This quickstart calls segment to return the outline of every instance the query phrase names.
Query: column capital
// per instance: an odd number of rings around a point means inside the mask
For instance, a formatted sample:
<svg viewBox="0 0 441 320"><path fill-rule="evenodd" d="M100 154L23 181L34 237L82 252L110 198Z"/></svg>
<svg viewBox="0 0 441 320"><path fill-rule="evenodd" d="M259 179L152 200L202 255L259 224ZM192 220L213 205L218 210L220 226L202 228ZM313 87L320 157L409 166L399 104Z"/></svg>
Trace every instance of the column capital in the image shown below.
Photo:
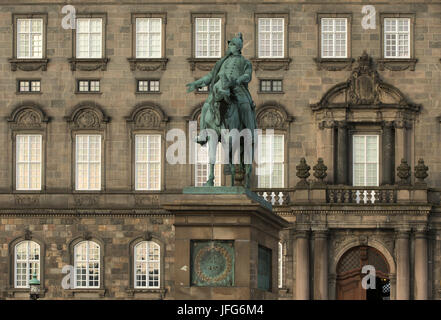
<svg viewBox="0 0 441 320"><path fill-rule="evenodd" d="M308 239L309 237L310 231L308 230L296 230L294 233L294 239L303 238Z"/></svg>
<svg viewBox="0 0 441 320"><path fill-rule="evenodd" d="M347 128L348 124L349 123L345 120L338 120L340 121L335 121L336 125L339 129L342 129Z"/></svg>
<svg viewBox="0 0 441 320"><path fill-rule="evenodd" d="M322 120L318 125L320 130L327 129L331 129L335 127L336 125L336 121L332 120Z"/></svg>
<svg viewBox="0 0 441 320"><path fill-rule="evenodd" d="M381 127L388 129L393 129L391 128L395 127L395 121L382 121L381 125L383 126Z"/></svg>
<svg viewBox="0 0 441 320"><path fill-rule="evenodd" d="M393 124L396 129L411 129L412 127L412 123L409 121L403 119L393 120Z"/></svg>
<svg viewBox="0 0 441 320"><path fill-rule="evenodd" d="M312 235L313 239L327 239L327 238L329 234L329 230L325 228L312 228Z"/></svg>
<svg viewBox="0 0 441 320"><path fill-rule="evenodd" d="M416 227L414 231L415 237L415 239L426 239L428 235L428 227L426 226L419 226L421 227Z"/></svg>
<svg viewBox="0 0 441 320"><path fill-rule="evenodd" d="M409 239L410 235L410 227L398 227L400 228L396 228L395 231L396 239Z"/></svg>

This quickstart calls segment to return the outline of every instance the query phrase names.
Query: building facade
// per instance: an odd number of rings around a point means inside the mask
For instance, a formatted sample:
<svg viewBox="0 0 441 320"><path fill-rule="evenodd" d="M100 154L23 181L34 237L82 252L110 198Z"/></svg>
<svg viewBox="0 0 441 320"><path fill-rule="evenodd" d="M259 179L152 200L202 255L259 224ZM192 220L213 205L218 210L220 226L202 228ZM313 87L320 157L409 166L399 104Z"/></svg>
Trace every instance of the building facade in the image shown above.
<svg viewBox="0 0 441 320"><path fill-rule="evenodd" d="M181 267L175 264L175 215L163 206L179 195L186 186L201 186L207 177L207 151L203 148L190 148L191 140L185 140L185 159L195 158L195 163L171 163L166 160L177 131L188 133L191 123L198 120L207 92L206 87L187 94L185 85L205 75L226 50L227 40L242 32L244 39L243 55L253 63L253 79L248 85L256 106L257 123L264 133L274 128L274 137L262 137L262 161L269 160L253 178L253 191L273 204L273 211L290 225L281 231L279 248L259 248L259 261L272 254L279 257L277 268L272 267L268 282L260 281L259 290L272 292L271 299L441 299L441 100L441 4L425 1L360 2L270 1L173 1L152 3L147 1L71 1L69 7L62 1L4 1L0 5L0 143L3 147L0 156L0 297L6 299L28 299L29 281L34 273L41 282L41 299L175 299L175 280ZM362 289L363 268L366 264L375 267L377 290ZM226 185L230 182L220 163L216 167L216 186ZM71 273L72 280L66 288L62 280Z"/></svg>

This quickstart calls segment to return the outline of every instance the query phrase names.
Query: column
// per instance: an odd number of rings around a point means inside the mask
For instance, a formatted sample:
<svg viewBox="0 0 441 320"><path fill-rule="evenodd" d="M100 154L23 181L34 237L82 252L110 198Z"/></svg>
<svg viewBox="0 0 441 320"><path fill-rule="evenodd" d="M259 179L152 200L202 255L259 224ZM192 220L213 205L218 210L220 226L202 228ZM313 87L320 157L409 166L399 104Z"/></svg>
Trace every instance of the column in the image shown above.
<svg viewBox="0 0 441 320"><path fill-rule="evenodd" d="M310 295L309 280L309 235L308 231L302 231L297 231L295 236L296 238L296 295L296 300L309 300Z"/></svg>
<svg viewBox="0 0 441 320"><path fill-rule="evenodd" d="M414 292L414 296L416 300L428 300L428 255L427 238L426 229L424 228L422 229L418 229L415 234L415 263Z"/></svg>
<svg viewBox="0 0 441 320"><path fill-rule="evenodd" d="M406 144L406 122L403 120L396 120L398 121L394 121L395 133L395 164L395 168L398 167L401 163L401 159L405 159L408 160L409 165L411 165L408 158Z"/></svg>
<svg viewBox="0 0 441 320"><path fill-rule="evenodd" d="M396 259L397 263L396 284L396 300L408 300L410 295L410 289L409 270L410 266L409 261L409 230L398 230L396 238Z"/></svg>
<svg viewBox="0 0 441 320"><path fill-rule="evenodd" d="M395 152L394 147L393 126L393 122L383 122L382 149L382 153L383 157L382 166L382 185L392 185L394 182L394 177L395 173L394 166L395 165L394 160L394 154Z"/></svg>
<svg viewBox="0 0 441 320"><path fill-rule="evenodd" d="M327 230L318 230L313 232L314 248L314 300L328 300L328 257L327 234Z"/></svg>
<svg viewBox="0 0 441 320"><path fill-rule="evenodd" d="M331 120L326 120L319 123L319 129L321 129L317 131L317 158L321 157L324 161L324 163L327 167L327 176L324 181L328 182L330 184L334 184L334 127L335 123Z"/></svg>
<svg viewBox="0 0 441 320"><path fill-rule="evenodd" d="M348 182L348 150L347 146L348 142L347 131L347 125L345 121L338 121L338 126L337 135L338 143L337 148L338 146L337 163L337 184L341 184L346 185Z"/></svg>

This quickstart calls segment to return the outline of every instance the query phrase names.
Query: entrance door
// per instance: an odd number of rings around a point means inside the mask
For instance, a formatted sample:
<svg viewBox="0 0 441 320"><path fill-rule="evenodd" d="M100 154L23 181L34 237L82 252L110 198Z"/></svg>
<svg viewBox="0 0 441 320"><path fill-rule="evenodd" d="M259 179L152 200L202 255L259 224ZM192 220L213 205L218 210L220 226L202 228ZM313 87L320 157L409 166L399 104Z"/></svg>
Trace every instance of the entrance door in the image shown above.
<svg viewBox="0 0 441 320"><path fill-rule="evenodd" d="M390 290L389 291L390 286L388 277L389 271L388 265L384 257L379 251L372 247L364 246L358 246L350 249L342 256L337 266L337 300L383 300L388 299ZM362 278L367 275L361 272L364 265L374 265L376 272L376 288L374 289L365 290L362 286Z"/></svg>

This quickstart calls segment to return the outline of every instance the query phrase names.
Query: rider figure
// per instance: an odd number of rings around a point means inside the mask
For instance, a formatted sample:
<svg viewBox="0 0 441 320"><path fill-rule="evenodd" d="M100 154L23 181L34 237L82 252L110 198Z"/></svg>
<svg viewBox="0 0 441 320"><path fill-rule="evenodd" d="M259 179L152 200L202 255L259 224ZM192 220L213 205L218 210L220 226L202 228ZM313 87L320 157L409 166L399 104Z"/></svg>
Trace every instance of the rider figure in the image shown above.
<svg viewBox="0 0 441 320"><path fill-rule="evenodd" d="M252 74L252 67L251 62L241 55L241 50L243 46L242 34L238 32L238 36L228 42L228 48L224 57L218 61L210 72L203 77L193 82L186 85L188 88L187 92L193 91L197 88L205 86L209 86L209 95L202 108L200 120L200 130L207 129L207 125L205 117L206 112L211 107L215 108L213 113L215 116L219 115L219 97L218 93L224 94L229 91L224 87L225 82L229 84L232 96L237 102L240 120L245 128L256 129L255 114L255 106L248 89L248 84L251 80ZM196 141L203 145L208 141L198 136ZM218 86L225 91L215 90ZM219 119L212 119L216 122Z"/></svg>

